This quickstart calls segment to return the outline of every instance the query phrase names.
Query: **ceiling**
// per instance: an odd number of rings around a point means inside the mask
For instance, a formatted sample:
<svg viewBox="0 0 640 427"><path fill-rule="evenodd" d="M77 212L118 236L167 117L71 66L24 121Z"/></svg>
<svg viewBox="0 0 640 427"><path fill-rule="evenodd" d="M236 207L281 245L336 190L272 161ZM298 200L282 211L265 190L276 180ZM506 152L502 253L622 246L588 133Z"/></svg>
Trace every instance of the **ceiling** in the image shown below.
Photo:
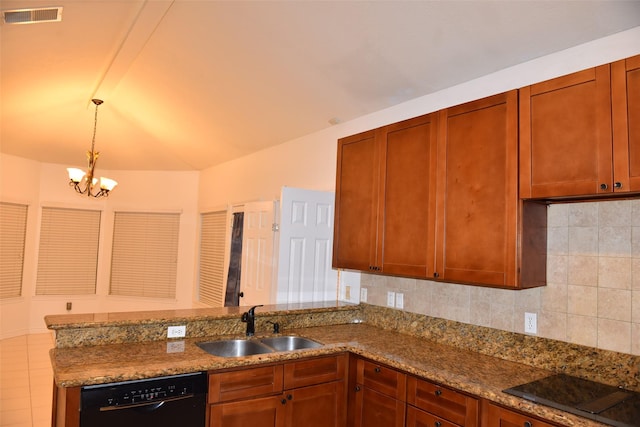
<svg viewBox="0 0 640 427"><path fill-rule="evenodd" d="M44 162L83 166L93 133L94 109L92 97L106 101L99 108L96 149L102 152L98 168L132 170L200 170L332 126L330 122L345 121L536 58L640 25L640 1L350 1L76 0L1 0L1 10L62 6L62 21L23 25L0 24L1 93L0 144L1 152Z"/></svg>

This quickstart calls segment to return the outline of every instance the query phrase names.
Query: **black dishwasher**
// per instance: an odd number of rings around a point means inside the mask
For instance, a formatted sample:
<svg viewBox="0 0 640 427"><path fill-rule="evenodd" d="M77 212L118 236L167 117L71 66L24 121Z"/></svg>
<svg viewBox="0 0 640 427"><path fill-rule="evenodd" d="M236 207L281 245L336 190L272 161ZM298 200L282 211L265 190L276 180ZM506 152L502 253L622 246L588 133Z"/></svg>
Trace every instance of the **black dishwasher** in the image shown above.
<svg viewBox="0 0 640 427"><path fill-rule="evenodd" d="M88 386L82 387L80 407L80 427L130 427L135 426L172 427L176 426L187 427L204 427L206 418L207 373L203 372L163 377L158 378Z"/></svg>

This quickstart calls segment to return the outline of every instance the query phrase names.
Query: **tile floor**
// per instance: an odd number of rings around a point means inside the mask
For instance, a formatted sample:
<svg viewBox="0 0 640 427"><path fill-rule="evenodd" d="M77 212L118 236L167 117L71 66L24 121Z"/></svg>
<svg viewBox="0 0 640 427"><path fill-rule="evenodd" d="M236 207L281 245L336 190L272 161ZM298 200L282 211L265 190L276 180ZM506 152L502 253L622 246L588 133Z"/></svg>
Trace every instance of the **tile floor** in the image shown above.
<svg viewBox="0 0 640 427"><path fill-rule="evenodd" d="M49 350L54 346L53 335L49 333L26 335L0 340L0 427L51 427L51 414L53 379L52 370L49 358Z"/></svg>

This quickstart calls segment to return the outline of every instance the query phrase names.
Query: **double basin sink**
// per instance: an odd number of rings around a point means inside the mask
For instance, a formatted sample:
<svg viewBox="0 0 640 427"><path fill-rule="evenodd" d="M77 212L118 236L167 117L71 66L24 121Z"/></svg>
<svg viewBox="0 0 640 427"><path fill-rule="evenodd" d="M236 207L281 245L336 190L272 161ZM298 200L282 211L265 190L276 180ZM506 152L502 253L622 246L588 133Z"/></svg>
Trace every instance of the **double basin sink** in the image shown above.
<svg viewBox="0 0 640 427"><path fill-rule="evenodd" d="M199 347L208 353L216 356L225 357L240 357L278 352L317 348L322 346L322 344L307 338L296 336L276 336L258 339L234 339L213 341L197 343Z"/></svg>

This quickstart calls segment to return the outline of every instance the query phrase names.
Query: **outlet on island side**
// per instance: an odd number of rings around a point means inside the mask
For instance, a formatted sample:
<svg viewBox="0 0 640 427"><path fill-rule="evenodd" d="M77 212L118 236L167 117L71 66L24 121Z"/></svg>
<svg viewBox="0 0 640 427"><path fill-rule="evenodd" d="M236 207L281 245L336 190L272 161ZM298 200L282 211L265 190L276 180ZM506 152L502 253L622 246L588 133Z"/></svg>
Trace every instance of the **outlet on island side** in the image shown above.
<svg viewBox="0 0 640 427"><path fill-rule="evenodd" d="M167 338L181 338L185 337L186 333L186 327L187 326L184 325L180 326L169 326L167 330Z"/></svg>
<svg viewBox="0 0 640 427"><path fill-rule="evenodd" d="M533 313L525 312L525 319L524 332L530 334L537 334L537 313Z"/></svg>

